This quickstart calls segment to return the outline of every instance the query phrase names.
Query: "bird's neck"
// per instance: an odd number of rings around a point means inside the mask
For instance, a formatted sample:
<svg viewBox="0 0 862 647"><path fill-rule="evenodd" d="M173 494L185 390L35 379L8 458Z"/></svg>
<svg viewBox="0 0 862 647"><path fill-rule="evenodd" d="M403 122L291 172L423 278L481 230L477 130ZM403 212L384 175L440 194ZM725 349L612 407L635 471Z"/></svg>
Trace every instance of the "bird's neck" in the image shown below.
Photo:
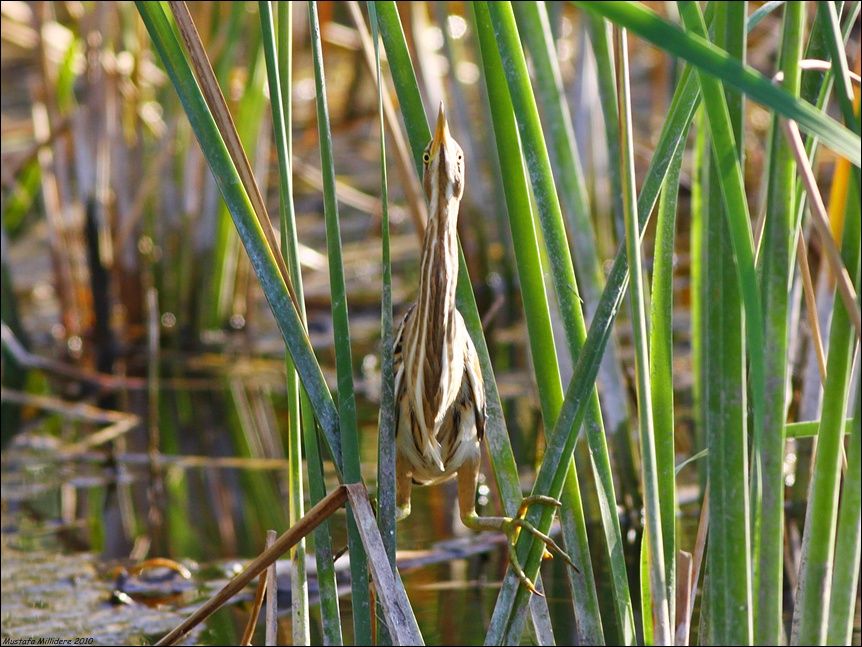
<svg viewBox="0 0 862 647"><path fill-rule="evenodd" d="M426 331L426 345L429 353L437 354L447 338L445 332L452 329L455 312L455 294L458 275L457 222L459 204L457 199L452 199L445 203L438 205L431 204L431 214L426 229L420 266L421 270L417 310L418 320Z"/></svg>

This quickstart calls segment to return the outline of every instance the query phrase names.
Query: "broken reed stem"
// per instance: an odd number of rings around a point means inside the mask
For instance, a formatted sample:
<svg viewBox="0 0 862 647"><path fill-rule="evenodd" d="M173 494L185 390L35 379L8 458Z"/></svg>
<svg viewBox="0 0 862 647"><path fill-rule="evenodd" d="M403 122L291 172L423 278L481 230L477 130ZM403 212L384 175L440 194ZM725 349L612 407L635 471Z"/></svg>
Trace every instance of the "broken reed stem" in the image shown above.
<svg viewBox="0 0 862 647"><path fill-rule="evenodd" d="M252 606L243 634L242 638L239 644L243 646L248 646L252 644L253 633L256 626L267 588L270 571L275 566L271 565L259 577ZM272 543L267 541L267 549Z"/></svg>
<svg viewBox="0 0 862 647"><path fill-rule="evenodd" d="M277 614L278 610L277 599L277 593L278 589L277 580L277 575L275 561L267 569L266 601L265 624L265 646L277 645ZM267 549L271 548L274 544L276 540L277 534L275 530L268 530L266 536L266 545Z"/></svg>
<svg viewBox="0 0 862 647"><path fill-rule="evenodd" d="M697 587L704 559L709 525L709 496L710 488L708 480L703 492L703 498L692 559L692 566L690 574L689 595L686 613L689 623L684 636L680 636L685 642L678 641L678 644L688 644L690 640L691 619L693 618Z"/></svg>
<svg viewBox="0 0 862 647"><path fill-rule="evenodd" d="M292 302L297 311L301 309L283 256L279 252L280 246L251 166L240 141L239 136L229 109L186 3L182 1L169 1L169 5L180 33L189 53L189 60L195 73L204 97L218 124L227 149L237 170L267 243L272 251L278 269L287 289Z"/></svg>
<svg viewBox="0 0 862 647"><path fill-rule="evenodd" d="M421 243L424 237L425 226L428 219L426 200L422 192L418 177L413 168L410 151L400 126L398 114L395 109L388 87L382 88L383 114L395 153L395 157L405 194L410 216L413 221L418 239ZM355 26L360 40L363 57L367 70L372 76L377 77L377 65L375 57L373 40L360 10L358 1L347 2L347 7Z"/></svg>
<svg viewBox="0 0 862 647"><path fill-rule="evenodd" d="M340 485L324 498L293 526L280 536L270 547L266 549L240 573L184 621L160 640L156 645L173 645L196 626L205 620L261 573L345 503L347 499L347 489Z"/></svg>
<svg viewBox="0 0 862 647"><path fill-rule="evenodd" d="M362 482L340 486L347 492L357 525L357 529L368 557L368 564L378 599L381 605L389 634L394 645L425 645L414 614L397 570L393 570L386 553L374 513L368 499L368 493Z"/></svg>
<svg viewBox="0 0 862 647"><path fill-rule="evenodd" d="M827 213L810 165L806 156L797 124L793 121L783 120L782 125L797 162L797 167L807 190L813 223L820 236L825 255L836 282L838 291L850 318L856 330L857 337L862 336L862 316L856 302L856 296L851 279L844 264L830 228Z"/></svg>
<svg viewBox="0 0 862 647"><path fill-rule="evenodd" d="M798 173L802 179L809 197L810 210L814 226L820 236L826 258L837 284L837 288L847 310L850 319L856 329L857 337L862 337L862 315L856 303L856 294L829 226L829 219L810 164L806 154L797 123L792 120L784 119L781 125L796 160ZM800 69L827 71L831 69L831 63L815 59L800 60ZM858 85L862 81L859 75L849 72L850 79ZM778 72L773 78L773 83L780 83L783 79L783 72ZM825 382L825 369L821 368L821 376ZM819 356L817 361L822 361Z"/></svg>
<svg viewBox="0 0 862 647"><path fill-rule="evenodd" d="M826 384L826 361L818 317L815 294L811 276L807 253L807 249L802 228L799 227L797 241L797 259L803 283L803 289L806 305L807 314L821 379L821 386Z"/></svg>
<svg viewBox="0 0 862 647"><path fill-rule="evenodd" d="M677 578L676 599L677 617L676 621L674 645L681 646L688 646L691 620L691 613L689 604L692 594L693 557L690 552L679 550L677 556Z"/></svg>

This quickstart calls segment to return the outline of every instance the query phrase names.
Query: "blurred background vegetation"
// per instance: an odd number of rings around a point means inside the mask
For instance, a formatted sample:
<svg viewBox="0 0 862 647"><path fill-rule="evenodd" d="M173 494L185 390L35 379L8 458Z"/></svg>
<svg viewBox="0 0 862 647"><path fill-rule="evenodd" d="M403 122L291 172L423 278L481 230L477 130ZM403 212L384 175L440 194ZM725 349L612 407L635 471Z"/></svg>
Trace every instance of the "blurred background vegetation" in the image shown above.
<svg viewBox="0 0 862 647"><path fill-rule="evenodd" d="M104 642L148 642L172 627L190 604L217 588L240 560L259 554L266 529L285 530L292 521L289 429L300 419L285 367L285 343L178 95L133 2L2 2L2 249L3 635L55 635L66 621ZM589 327L626 231L627 191L618 138L630 136L634 177L640 191L683 78L684 61L639 37L629 38L630 132L616 120L620 72L602 16L564 2L527 3L514 9L540 111L552 176L537 183L524 102L481 44L484 3L414 2L380 7L384 42L382 118L379 112L375 53L366 3L318 2L319 42L312 37L306 3L294 3L287 114L298 261L310 342L330 389L337 389L336 344L324 200L337 198L362 479L375 490L381 398L381 224L388 224L395 326L416 296L421 238L427 211L414 164L421 125L407 114L402 74L416 80L427 115L444 99L453 135L464 148L468 171L458 231L522 490L532 488L563 393L550 405L541 372L568 386L578 359L570 310L582 308ZM710 301L730 314L714 330L729 330L748 314L736 289L736 253L727 236L706 237L704 214L722 214L726 178L711 166L706 110L683 124L674 163L660 175L652 199L662 198L642 242L646 308L653 323L651 349L668 348L664 364L651 363L659 461L671 483L669 545L703 559L710 458L709 385L731 378L703 367L728 348L705 335ZM607 442L605 471L593 440L580 439L574 453L597 605L606 642L653 642L647 571L655 566L642 546L646 472L638 423L639 343L628 302L615 321L596 381L601 409L594 414ZM806 270L786 262L784 304L769 301L767 282L758 283L766 317L777 307L788 332L779 356L780 424L820 420L824 393L817 344L828 346L835 285L823 244L802 212L791 153L775 143L782 136L773 109L740 97L723 78L730 106L755 249L768 249L776 187L792 196L791 249L801 226ZM498 537L467 533L457 519L454 484L415 490L412 517L398 529L399 567L426 643L481 644L488 630L508 560ZM188 6L276 229L283 204L266 44L258 2L201 2ZM729 43L713 30L714 41L768 78L787 66L788 47L832 57L820 2L790 11L780 3L751 3L737 10L706 9L731 22ZM742 642L784 636L793 607L813 462L813 439L782 437L776 454L782 510L776 561L779 628L763 628L749 608ZM821 146L813 164L839 248L845 211L858 221L858 168ZM543 570L551 627L560 645L589 640L570 575L554 563ZM247 618L250 595L212 617L194 640L213 644L238 642ZM859 413L858 336L847 322L844 379L837 416L841 424ZM136 581L116 568L166 556L192 568L194 580ZM535 354L528 290L552 291L544 306L555 345L553 367ZM313 45L322 46L335 177L329 183L320 135ZM859 72L859 2L836 3L847 64ZM795 93L844 122L839 99L829 101L822 72L805 72ZM335 562L344 643L354 642L348 569L343 557ZM313 554L308 549L311 644L324 640ZM492 514L506 505L488 461L479 500ZM399 15L413 68L394 55L384 20ZM280 636L296 640L296 600L283 592ZM389 184L387 221L381 199L380 118L385 122ZM738 635L710 626L707 614L696 613L691 642ZM328 452L302 469L300 479L321 466L327 490L339 481ZM330 523L331 551L340 554L348 542L344 511ZM521 181L527 218L518 230L511 187ZM665 20L684 23L675 3L645 3ZM854 644L860 643L858 586L850 599ZM724 466L728 483L748 479L748 463ZM760 565L756 546L743 549L730 539L726 549ZM578 279L569 295L557 243ZM547 226L550 195L558 196L559 230ZM538 252L531 276L524 232L532 232ZM673 610L676 550L671 548L668 585ZM500 107L510 92L519 129ZM858 438L846 457L858 480ZM785 186L774 184L781 163L790 164ZM805 273L810 271L814 301L803 298ZM798 13L798 35L790 33L788 13ZM691 600L702 609L696 570ZM288 591L290 563L278 564ZM737 414L746 443L744 406ZM758 281L772 270L757 263ZM859 567L857 516L855 568Z"/></svg>

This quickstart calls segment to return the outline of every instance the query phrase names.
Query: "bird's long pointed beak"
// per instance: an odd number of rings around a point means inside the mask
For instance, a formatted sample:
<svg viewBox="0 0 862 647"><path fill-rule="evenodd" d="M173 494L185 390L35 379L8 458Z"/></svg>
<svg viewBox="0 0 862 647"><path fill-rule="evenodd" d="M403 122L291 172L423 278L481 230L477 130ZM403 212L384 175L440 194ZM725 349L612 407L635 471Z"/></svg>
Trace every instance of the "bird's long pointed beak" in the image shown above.
<svg viewBox="0 0 862 647"><path fill-rule="evenodd" d="M432 157L436 155L442 145L449 136L448 123L446 119L443 101L441 99L434 135L432 141L430 153Z"/></svg>

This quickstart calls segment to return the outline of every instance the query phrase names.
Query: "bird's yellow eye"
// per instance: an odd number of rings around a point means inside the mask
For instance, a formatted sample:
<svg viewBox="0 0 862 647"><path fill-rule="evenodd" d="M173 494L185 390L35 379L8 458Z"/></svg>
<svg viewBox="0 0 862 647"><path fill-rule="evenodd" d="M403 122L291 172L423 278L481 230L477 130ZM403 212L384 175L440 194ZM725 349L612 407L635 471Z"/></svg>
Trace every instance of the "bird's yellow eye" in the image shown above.
<svg viewBox="0 0 862 647"><path fill-rule="evenodd" d="M430 156L428 152L424 152L422 158L424 163L427 164L430 162Z"/></svg>

